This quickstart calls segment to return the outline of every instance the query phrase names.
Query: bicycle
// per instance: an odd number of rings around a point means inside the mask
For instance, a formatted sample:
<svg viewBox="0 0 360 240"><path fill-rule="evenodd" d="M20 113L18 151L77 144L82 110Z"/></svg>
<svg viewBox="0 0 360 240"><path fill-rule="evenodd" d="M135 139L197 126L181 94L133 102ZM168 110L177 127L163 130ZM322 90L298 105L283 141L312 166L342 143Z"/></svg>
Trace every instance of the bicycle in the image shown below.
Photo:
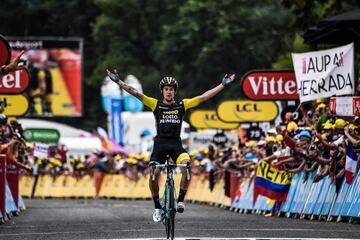
<svg viewBox="0 0 360 240"><path fill-rule="evenodd" d="M161 202L163 213L164 222L167 236L168 240L171 236L171 240L175 239L174 238L175 224L175 215L177 211L177 206L176 191L173 178L173 170L178 167L183 168L187 168L187 180L190 181L190 163L184 164L175 164L169 163L169 159L163 164L157 164L153 165L153 170L152 181L155 181L156 176L155 169L157 168L161 169L164 168L166 169L167 177L164 187L163 197L161 198Z"/></svg>

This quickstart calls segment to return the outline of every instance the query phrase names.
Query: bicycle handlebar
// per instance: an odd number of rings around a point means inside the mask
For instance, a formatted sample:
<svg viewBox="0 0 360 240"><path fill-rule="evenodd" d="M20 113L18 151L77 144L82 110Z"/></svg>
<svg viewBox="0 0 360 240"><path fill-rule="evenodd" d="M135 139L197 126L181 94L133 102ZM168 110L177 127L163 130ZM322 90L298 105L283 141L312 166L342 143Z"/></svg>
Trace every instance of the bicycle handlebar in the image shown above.
<svg viewBox="0 0 360 240"><path fill-rule="evenodd" d="M190 164L189 162L186 164L167 164L169 163L161 164L157 164L157 163L151 166L153 169L158 168L169 168L167 167L174 168L178 167L181 168L187 168L186 175L187 175L186 177L189 182L190 178ZM152 179L152 181L155 181L155 177L156 177L155 171L154 172L153 170Z"/></svg>
<svg viewBox="0 0 360 240"><path fill-rule="evenodd" d="M183 168L188 168L191 166L188 164L157 164L152 167L157 168L164 168L169 167L174 168L178 167Z"/></svg>

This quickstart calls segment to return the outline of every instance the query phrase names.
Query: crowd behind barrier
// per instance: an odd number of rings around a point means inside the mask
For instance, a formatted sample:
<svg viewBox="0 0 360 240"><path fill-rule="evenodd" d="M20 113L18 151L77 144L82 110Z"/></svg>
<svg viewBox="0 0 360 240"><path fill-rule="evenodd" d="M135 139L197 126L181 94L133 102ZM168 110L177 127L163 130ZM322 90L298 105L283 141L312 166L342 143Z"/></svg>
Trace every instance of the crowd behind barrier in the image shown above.
<svg viewBox="0 0 360 240"><path fill-rule="evenodd" d="M320 99L310 105L303 105L298 114L286 113L285 122L263 133L255 139L247 139L234 146L224 142L204 147L190 152L192 179L187 196L188 200L218 204L246 212L251 211L268 213L272 216L284 214L294 216L327 219L347 217L359 218L359 179L358 175L360 150L360 117L356 116L340 118L331 113L325 99ZM65 146L60 146L45 157L36 155L32 144L24 142L21 125L15 120L8 122L5 116L0 115L1 135L1 153L5 155L6 162L10 168L20 169L20 186L22 196L43 198L52 197L99 197L122 198L151 198L147 185L149 156L138 154L127 155L120 153L98 151L88 155L69 155ZM279 170L294 174L286 201L280 202L260 195L253 204L256 170L262 160ZM4 197L5 190L0 193L0 197ZM15 184L9 183L10 188ZM3 210L2 215L7 215Z"/></svg>

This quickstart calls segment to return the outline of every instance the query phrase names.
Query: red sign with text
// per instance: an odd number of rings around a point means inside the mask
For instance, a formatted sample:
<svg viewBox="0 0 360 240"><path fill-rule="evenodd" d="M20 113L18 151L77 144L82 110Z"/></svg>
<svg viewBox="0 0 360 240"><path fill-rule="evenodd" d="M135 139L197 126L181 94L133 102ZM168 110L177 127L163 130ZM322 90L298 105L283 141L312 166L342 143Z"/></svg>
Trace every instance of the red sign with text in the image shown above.
<svg viewBox="0 0 360 240"><path fill-rule="evenodd" d="M12 194L14 202L15 202L17 208L18 208L19 196L19 168L14 165L10 164L8 166L7 164L6 178L9 185L10 190Z"/></svg>
<svg viewBox="0 0 360 240"><path fill-rule="evenodd" d="M29 74L28 70L24 69L23 70L19 70L0 77L0 93L3 94L15 94L24 92L27 87L28 87L29 83Z"/></svg>
<svg viewBox="0 0 360 240"><path fill-rule="evenodd" d="M242 84L242 90L246 97L253 100L298 100L297 87L295 75L294 71L284 71L262 70L258 70L249 72L243 77Z"/></svg>

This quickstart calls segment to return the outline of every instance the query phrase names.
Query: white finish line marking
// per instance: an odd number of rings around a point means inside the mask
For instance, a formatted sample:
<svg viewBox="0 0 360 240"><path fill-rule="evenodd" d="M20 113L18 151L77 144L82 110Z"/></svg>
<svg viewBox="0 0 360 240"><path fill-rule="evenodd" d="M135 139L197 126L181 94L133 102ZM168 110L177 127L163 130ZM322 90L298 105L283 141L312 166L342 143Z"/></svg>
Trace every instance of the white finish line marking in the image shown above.
<svg viewBox="0 0 360 240"><path fill-rule="evenodd" d="M254 231L259 232L270 231L274 232L279 231L285 232L284 231L309 232L323 232L336 233L334 232L359 233L360 235L360 230L338 229L294 229L267 229L245 228L238 228L234 229L230 228L209 229L205 228L196 230L200 231ZM298 240L323 240L327 239L336 240L351 240L344 238L268 238L264 237L254 238L220 238L190 237L186 238L182 237L175 239L186 240L206 240L204 239L215 240L227 239L236 240L291 240L289 239ZM91 233L88 231L55 231L53 232L36 232L14 233L0 233L0 237L20 236L43 235L71 234L76 234ZM161 231L165 232L163 228L159 229L129 229L107 230L101 232L107 233L122 232L154 232ZM137 240L144 239L153 240L164 239L162 238L138 238L126 239L124 238L120 240ZM179 228L178 231L181 230L185 231L190 229ZM118 238L114 239L109 240L117 240Z"/></svg>
<svg viewBox="0 0 360 240"><path fill-rule="evenodd" d="M354 240L354 239L334 238L209 238L203 237L199 238L195 237L183 238L177 238L175 237L176 240ZM118 239L99 239L102 240L162 240L167 238L136 238L126 239L122 239L116 238Z"/></svg>

